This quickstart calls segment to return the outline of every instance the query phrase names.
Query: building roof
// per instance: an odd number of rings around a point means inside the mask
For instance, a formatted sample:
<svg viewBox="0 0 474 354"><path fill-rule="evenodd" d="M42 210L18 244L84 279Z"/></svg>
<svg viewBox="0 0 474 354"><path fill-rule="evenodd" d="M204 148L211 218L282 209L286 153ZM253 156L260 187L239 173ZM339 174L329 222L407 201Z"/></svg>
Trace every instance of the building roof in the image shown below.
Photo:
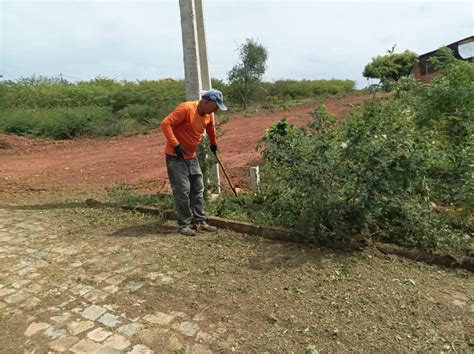
<svg viewBox="0 0 474 354"><path fill-rule="evenodd" d="M452 43L445 46L453 50L454 54L457 59L464 59L459 55L458 50L458 46L459 44L463 44L464 42L468 43L469 42L474 41L474 34L473 36L469 36L465 38ZM431 51L420 55L419 54L418 58L429 57L436 53L437 52L439 48L436 49Z"/></svg>

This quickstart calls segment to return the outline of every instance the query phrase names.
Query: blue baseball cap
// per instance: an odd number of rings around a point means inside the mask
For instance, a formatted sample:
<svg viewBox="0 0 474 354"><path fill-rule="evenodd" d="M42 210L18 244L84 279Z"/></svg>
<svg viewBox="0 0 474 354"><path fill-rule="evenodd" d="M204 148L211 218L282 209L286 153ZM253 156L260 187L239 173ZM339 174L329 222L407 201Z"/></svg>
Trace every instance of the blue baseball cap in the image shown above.
<svg viewBox="0 0 474 354"><path fill-rule="evenodd" d="M227 108L224 103L223 99L223 95L221 91L214 89L212 89L202 94L201 98L207 100L216 102L220 110L224 111L228 109Z"/></svg>

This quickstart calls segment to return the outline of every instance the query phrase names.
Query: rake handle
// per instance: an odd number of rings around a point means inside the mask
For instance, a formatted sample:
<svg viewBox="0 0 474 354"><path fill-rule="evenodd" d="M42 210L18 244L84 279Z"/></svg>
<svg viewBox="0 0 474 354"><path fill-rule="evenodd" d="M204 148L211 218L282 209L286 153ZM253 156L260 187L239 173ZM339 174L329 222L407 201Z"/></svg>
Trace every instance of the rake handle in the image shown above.
<svg viewBox="0 0 474 354"><path fill-rule="evenodd" d="M237 196L237 193L235 188L229 176L220 159L216 151L215 156L216 158L225 175L228 182L235 196Z"/></svg>

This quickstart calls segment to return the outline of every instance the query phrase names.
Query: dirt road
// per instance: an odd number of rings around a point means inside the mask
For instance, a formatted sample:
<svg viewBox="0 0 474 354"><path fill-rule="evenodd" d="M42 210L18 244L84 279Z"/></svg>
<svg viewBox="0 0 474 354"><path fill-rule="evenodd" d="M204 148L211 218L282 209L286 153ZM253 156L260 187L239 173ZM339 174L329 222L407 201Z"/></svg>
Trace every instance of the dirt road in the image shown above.
<svg viewBox="0 0 474 354"><path fill-rule="evenodd" d="M145 135L124 136L102 140L86 139L55 141L0 135L0 140L10 147L0 149L0 192L6 197L26 190L50 190L58 187L87 186L100 186L120 182L133 184L167 179L163 155L164 139L161 130L157 129ZM309 113L320 104L320 101L286 110L264 111L252 117L237 116L222 126L223 134L219 142L220 155L237 187L245 183L246 171L244 167L253 165L259 161L261 155L254 149L257 143L272 124L285 117L293 124L302 125L310 120ZM329 111L340 118L353 106L373 97L369 95L333 99L327 99L323 102ZM149 183L152 192L158 192L164 185L159 183Z"/></svg>

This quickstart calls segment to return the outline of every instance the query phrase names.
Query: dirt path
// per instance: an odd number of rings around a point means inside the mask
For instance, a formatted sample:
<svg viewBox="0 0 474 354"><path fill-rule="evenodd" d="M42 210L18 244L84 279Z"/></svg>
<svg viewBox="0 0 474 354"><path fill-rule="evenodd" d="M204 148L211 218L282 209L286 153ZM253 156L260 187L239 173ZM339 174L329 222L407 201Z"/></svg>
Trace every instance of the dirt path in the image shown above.
<svg viewBox="0 0 474 354"><path fill-rule="evenodd" d="M59 187L108 185L118 182L126 182L132 184L144 182L154 191L163 187L163 183L154 183L160 180L167 180L167 175L163 157L164 137L158 128L146 135L124 136L111 139L98 140L86 139L55 141L0 135L0 139L11 147L0 149L0 193L13 195L25 190L49 190ZM243 168L259 161L260 157L254 147L270 126L285 116L292 124L303 125L310 120L309 114L320 102L304 105L287 110L265 111L252 117L236 117L222 127L224 133L219 143L221 158L228 169L237 187L245 183ZM356 105L373 97L370 95L323 100L328 110L340 118L347 112L351 105Z"/></svg>

